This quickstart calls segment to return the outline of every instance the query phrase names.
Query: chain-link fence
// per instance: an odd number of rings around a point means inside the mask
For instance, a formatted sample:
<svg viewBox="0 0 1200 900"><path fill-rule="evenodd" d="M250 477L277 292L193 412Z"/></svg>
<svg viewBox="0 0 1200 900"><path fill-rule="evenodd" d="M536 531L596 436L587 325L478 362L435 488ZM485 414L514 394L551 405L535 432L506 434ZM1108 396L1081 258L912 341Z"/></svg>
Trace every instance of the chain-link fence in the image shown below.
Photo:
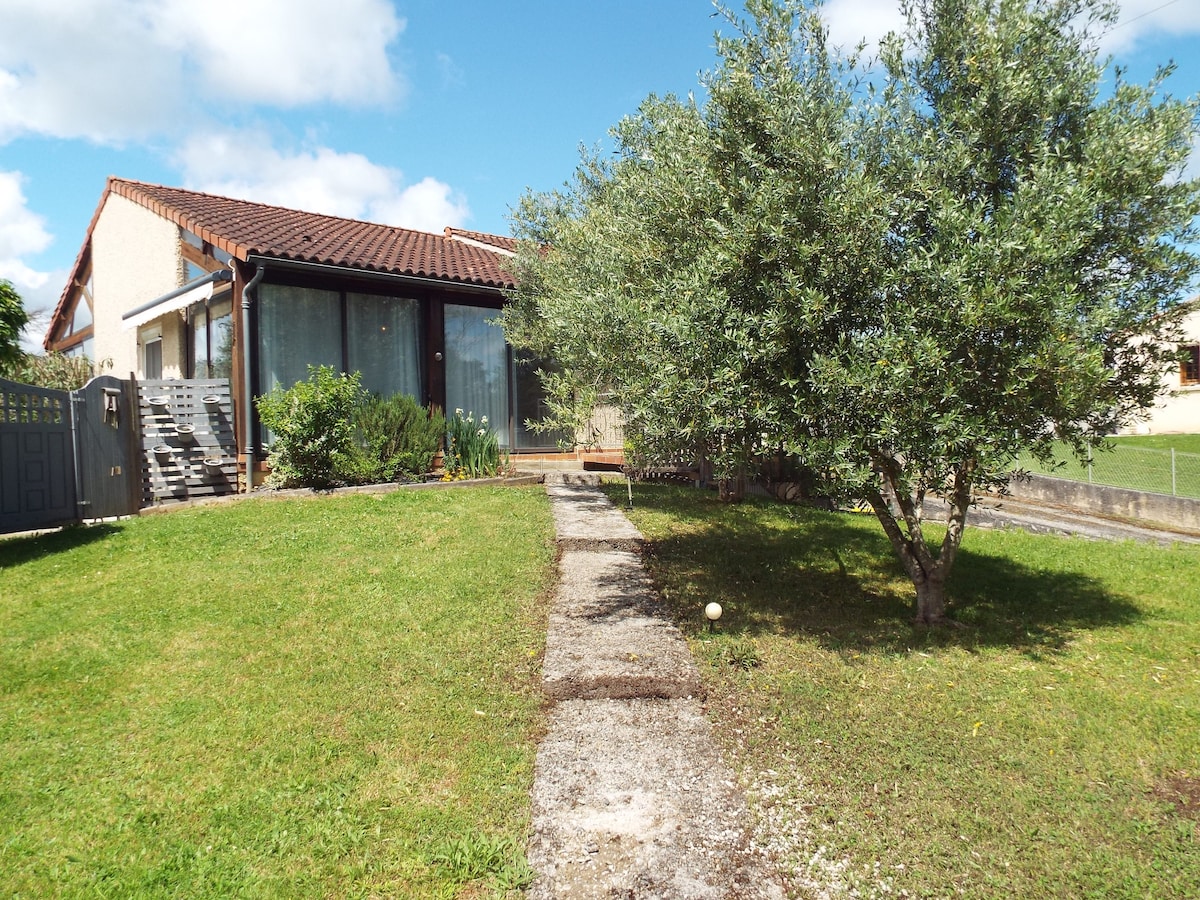
<svg viewBox="0 0 1200 900"><path fill-rule="evenodd" d="M1065 447L1055 447L1055 463L1048 466L1040 463L1027 454L1020 456L1017 463L1020 468L1033 473L1097 484L1196 499L1200 499L1200 454L1179 452L1172 449L1158 449L1115 444L1111 449L1092 450L1084 461L1079 460Z"/></svg>

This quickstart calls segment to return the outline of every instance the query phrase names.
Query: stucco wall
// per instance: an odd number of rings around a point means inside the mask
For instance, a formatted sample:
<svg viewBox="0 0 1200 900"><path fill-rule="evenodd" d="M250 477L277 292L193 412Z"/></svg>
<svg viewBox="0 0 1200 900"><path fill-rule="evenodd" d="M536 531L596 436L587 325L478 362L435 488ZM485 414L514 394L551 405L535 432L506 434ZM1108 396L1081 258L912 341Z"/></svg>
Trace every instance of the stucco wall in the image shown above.
<svg viewBox="0 0 1200 900"><path fill-rule="evenodd" d="M183 267L177 226L125 198L110 193L93 230L91 247L94 300L94 325L95 355L97 360L112 359L112 374L125 378L131 371L143 376L138 348L138 329L126 329L121 318L123 314L180 286ZM182 378L184 330L178 313L172 313L161 320L163 343L163 378Z"/></svg>
<svg viewBox="0 0 1200 900"><path fill-rule="evenodd" d="M1161 433L1200 433L1200 385L1181 386L1179 372L1177 368L1164 380L1163 389L1153 409L1126 430L1136 434ZM1183 322L1186 343L1200 343L1200 306L1196 306Z"/></svg>

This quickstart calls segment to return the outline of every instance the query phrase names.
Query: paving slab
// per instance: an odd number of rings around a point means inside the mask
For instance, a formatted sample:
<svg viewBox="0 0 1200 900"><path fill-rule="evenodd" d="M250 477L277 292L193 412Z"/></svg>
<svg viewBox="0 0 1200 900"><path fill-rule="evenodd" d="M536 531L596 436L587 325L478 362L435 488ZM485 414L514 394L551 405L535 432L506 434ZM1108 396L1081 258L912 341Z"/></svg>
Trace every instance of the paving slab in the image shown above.
<svg viewBox="0 0 1200 900"><path fill-rule="evenodd" d="M704 691L693 661L680 632L667 617L637 554L625 551L592 551L568 550L561 553L561 577L549 623L544 664L545 692L555 700L578 699L671 698L700 697Z"/></svg>
<svg viewBox="0 0 1200 900"><path fill-rule="evenodd" d="M534 835L529 848L530 863L541 875L528 894L532 898L659 898L663 900L722 900L726 898L784 898L766 857L748 838L746 801L716 749L707 720L697 700L594 700L561 702L553 709L551 727L539 750L533 797Z"/></svg>
<svg viewBox="0 0 1200 900"><path fill-rule="evenodd" d="M546 490L551 499L558 540L574 545L586 546L588 541L609 544L616 542L627 542L640 543L643 539L641 534L625 515L610 502L605 494L597 488L587 485L564 483L546 483Z"/></svg>

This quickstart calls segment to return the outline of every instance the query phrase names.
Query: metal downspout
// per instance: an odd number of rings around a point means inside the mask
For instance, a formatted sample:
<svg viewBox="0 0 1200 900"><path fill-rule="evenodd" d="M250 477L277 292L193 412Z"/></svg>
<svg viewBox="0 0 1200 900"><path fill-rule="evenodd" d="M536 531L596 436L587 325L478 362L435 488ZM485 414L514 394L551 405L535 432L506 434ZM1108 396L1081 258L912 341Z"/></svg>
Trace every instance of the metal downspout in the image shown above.
<svg viewBox="0 0 1200 900"><path fill-rule="evenodd" d="M243 451L246 462L246 492L249 493L253 487L254 441L252 432L253 420L252 375L251 369L252 361L250 311L252 303L251 292L256 290L266 271L265 266L257 265L256 272L243 287L241 305L242 313L243 354L244 447Z"/></svg>

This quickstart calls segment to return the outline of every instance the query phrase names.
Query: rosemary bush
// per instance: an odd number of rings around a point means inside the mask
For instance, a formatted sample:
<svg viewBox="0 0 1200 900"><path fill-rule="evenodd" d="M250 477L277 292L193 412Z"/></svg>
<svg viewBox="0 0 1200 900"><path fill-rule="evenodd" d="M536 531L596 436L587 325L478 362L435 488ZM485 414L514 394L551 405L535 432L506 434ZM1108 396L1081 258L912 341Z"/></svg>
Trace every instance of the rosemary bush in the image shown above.
<svg viewBox="0 0 1200 900"><path fill-rule="evenodd" d="M431 470L446 427L446 420L439 410L422 407L412 396L397 394L386 398L376 395L367 396L353 412L354 444L339 466L339 472L346 481L357 483L372 483L415 480Z"/></svg>

